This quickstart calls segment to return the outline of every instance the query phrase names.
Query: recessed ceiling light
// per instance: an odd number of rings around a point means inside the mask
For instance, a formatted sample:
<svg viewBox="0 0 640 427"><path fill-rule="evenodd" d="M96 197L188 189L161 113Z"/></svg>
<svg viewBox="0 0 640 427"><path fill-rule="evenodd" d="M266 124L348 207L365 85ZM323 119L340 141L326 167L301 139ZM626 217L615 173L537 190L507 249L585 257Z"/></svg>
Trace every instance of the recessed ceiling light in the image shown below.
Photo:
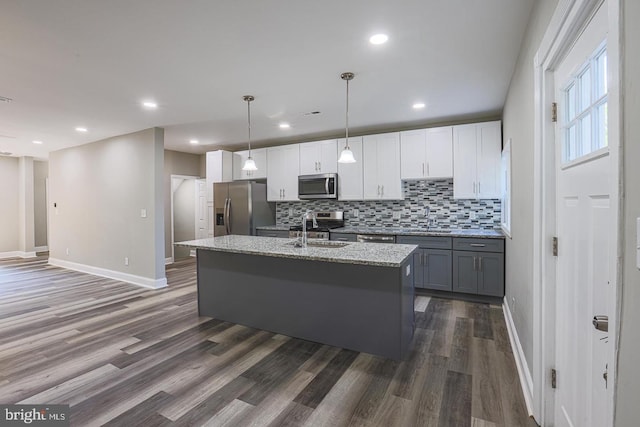
<svg viewBox="0 0 640 427"><path fill-rule="evenodd" d="M152 101L145 101L141 104L145 107L151 109L155 109L158 107L157 103L156 103Z"/></svg>
<svg viewBox="0 0 640 427"><path fill-rule="evenodd" d="M195 139L191 139L189 142L191 143L189 144L193 144L195 145L199 143L199 141Z"/></svg>
<svg viewBox="0 0 640 427"><path fill-rule="evenodd" d="M87 132L88 130L87 128L83 127L76 127L75 130L79 132Z"/></svg>
<svg viewBox="0 0 640 427"><path fill-rule="evenodd" d="M375 45L382 44L388 41L388 36L385 34L376 34L372 36L371 36L369 40L371 44L377 44Z"/></svg>
<svg viewBox="0 0 640 427"><path fill-rule="evenodd" d="M417 102L419 103L414 103L412 107L415 109L420 109L425 108L426 104L425 103Z"/></svg>
<svg viewBox="0 0 640 427"><path fill-rule="evenodd" d="M291 127L289 123L281 123L280 122L279 127L283 129L287 129Z"/></svg>
<svg viewBox="0 0 640 427"><path fill-rule="evenodd" d="M35 144L43 144L43 142L38 140L33 140L32 142Z"/></svg>

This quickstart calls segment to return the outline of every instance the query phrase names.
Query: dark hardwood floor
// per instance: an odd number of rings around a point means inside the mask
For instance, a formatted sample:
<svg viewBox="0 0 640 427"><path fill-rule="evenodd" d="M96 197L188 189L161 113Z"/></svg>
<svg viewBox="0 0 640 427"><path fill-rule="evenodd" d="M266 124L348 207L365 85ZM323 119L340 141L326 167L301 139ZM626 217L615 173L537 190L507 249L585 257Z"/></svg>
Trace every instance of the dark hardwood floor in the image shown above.
<svg viewBox="0 0 640 427"><path fill-rule="evenodd" d="M416 299L416 330L411 358L401 363L379 357L292 338L196 315L195 263L191 260L167 266L168 288L150 291L125 283L49 266L45 256L27 260L11 259L0 260L0 403L63 403L71 405L71 426L109 425L114 426L442 426L511 427L535 425L526 412L501 307L425 297Z"/></svg>

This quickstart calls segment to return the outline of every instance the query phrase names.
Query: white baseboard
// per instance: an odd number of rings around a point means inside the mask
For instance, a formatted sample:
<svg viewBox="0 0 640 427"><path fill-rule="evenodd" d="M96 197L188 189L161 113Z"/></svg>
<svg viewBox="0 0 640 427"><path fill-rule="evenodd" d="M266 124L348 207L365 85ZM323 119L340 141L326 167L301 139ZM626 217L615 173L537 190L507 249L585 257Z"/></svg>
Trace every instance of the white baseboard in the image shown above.
<svg viewBox="0 0 640 427"><path fill-rule="evenodd" d="M153 279L121 272L73 262L53 258L49 258L49 264L60 267L94 275L104 277L129 283L147 288L156 289L162 288L167 286L167 282L166 278L157 279Z"/></svg>
<svg viewBox="0 0 640 427"><path fill-rule="evenodd" d="M166 258L165 259L165 265L168 265L173 263L174 261L173 257L168 257Z"/></svg>
<svg viewBox="0 0 640 427"><path fill-rule="evenodd" d="M35 247L35 252L45 252L49 250L48 246L44 245L46 246L41 246Z"/></svg>
<svg viewBox="0 0 640 427"><path fill-rule="evenodd" d="M8 251L10 252L0 252L0 259L13 258L35 258L36 256L36 252L12 251Z"/></svg>
<svg viewBox="0 0 640 427"><path fill-rule="evenodd" d="M510 310L505 297L503 304L503 311L513 353L519 376L521 386L524 397L527 410L530 417L533 417L533 382L525 355L524 354Z"/></svg>

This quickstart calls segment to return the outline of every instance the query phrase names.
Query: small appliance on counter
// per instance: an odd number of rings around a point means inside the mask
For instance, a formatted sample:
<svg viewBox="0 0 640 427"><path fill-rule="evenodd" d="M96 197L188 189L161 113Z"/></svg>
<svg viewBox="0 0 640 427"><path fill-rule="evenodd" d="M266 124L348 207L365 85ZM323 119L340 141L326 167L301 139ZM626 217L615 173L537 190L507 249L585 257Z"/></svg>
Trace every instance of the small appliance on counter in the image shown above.
<svg viewBox="0 0 640 427"><path fill-rule="evenodd" d="M307 213L306 223L307 225L307 239L325 240L329 240L329 230L336 228L344 227L344 211L326 211L324 212ZM290 226L289 237L292 238L296 238L301 236L303 226L301 225ZM313 218L314 214L316 218L317 227L313 227Z"/></svg>
<svg viewBox="0 0 640 427"><path fill-rule="evenodd" d="M251 182L234 182L230 183L214 183L214 236L234 235L255 235L257 226L275 225L275 204L267 202L266 189L266 184Z"/></svg>

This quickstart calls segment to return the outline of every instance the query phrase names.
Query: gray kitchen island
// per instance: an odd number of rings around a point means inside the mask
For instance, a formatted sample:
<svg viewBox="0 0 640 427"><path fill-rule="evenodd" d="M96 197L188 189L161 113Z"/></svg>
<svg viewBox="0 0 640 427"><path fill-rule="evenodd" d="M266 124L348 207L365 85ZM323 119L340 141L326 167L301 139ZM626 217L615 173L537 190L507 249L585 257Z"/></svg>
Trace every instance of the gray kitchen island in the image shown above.
<svg viewBox="0 0 640 427"><path fill-rule="evenodd" d="M413 335L414 325L413 253L418 246L397 244L349 243L326 242L304 248L296 247L292 239L231 235L178 243L178 245L197 249L198 314L303 339L400 360L407 356Z"/></svg>

